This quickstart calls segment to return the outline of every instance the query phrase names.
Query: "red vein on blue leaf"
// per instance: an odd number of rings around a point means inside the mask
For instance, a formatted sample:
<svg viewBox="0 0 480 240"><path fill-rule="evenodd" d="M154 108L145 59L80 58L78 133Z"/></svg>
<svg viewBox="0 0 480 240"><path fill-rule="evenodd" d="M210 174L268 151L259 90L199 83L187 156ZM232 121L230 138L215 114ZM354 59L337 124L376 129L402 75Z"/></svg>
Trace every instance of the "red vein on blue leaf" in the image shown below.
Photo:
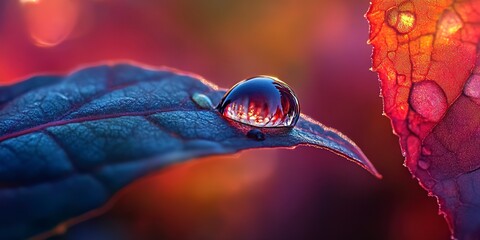
<svg viewBox="0 0 480 240"><path fill-rule="evenodd" d="M92 121L107 119L116 118L127 116L145 116L159 113L179 111L192 111L192 109L180 108L174 107L162 110L156 110L136 112L120 113L108 114L104 115L84 117L73 119L65 120L61 120L39 125L34 127L19 131L0 136L0 142L13 138L35 132L51 127L59 126L74 123L78 123ZM210 111L208 110L198 110L198 109L194 111Z"/></svg>

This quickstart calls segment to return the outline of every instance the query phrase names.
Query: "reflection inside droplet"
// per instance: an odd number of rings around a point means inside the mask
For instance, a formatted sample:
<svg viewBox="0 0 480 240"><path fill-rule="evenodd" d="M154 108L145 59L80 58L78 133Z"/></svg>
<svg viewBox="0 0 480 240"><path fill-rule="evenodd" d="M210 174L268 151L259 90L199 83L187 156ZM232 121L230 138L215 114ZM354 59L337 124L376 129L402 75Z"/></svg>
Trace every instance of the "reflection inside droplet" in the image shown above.
<svg viewBox="0 0 480 240"><path fill-rule="evenodd" d="M299 117L300 112L298 100L294 93L287 84L273 77L265 76L258 76L239 82L226 93L217 108L223 116L236 121L250 125L260 127L293 127L296 123Z"/></svg>

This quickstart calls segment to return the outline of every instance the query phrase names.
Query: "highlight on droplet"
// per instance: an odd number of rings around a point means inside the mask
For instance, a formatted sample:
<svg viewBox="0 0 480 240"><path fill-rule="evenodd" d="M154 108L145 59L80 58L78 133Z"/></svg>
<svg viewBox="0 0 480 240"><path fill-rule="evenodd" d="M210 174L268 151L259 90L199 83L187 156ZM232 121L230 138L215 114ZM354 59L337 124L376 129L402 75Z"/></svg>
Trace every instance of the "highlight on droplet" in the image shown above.
<svg viewBox="0 0 480 240"><path fill-rule="evenodd" d="M52 47L58 45L68 38L73 31L78 21L80 9L80 2L76 0L20 0L22 9L29 34L34 44L41 47Z"/></svg>
<svg viewBox="0 0 480 240"><path fill-rule="evenodd" d="M389 26L393 28L398 32L402 34L405 34L410 32L414 29L416 21L416 18L414 13L410 11L401 11L396 7L389 9L386 14L386 21Z"/></svg>

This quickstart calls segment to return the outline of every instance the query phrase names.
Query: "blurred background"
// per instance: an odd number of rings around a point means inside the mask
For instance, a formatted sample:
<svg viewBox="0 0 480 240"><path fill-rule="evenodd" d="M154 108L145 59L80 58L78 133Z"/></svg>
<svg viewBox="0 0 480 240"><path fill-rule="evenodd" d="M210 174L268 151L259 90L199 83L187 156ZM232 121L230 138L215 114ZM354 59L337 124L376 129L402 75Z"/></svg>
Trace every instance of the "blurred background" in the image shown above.
<svg viewBox="0 0 480 240"><path fill-rule="evenodd" d="M369 6L369 0L169 0L1 0L0 5L0 85L10 84L36 73L65 73L85 65L108 60L132 60L155 66L164 65L199 74L223 88L228 88L238 81L253 75L263 74L274 75L288 83L299 96L302 112L327 125L338 129L354 140L384 176L383 180L376 179L360 167L324 150L302 147L292 150L255 150L243 152L234 156L210 157L172 166L133 184L120 194L110 209L104 214L73 226L64 234L50 239L331 239L449 239L448 227L438 212L436 201L421 188L404 167L397 137L393 135L388 118L382 116L382 106L376 74L369 71L371 47L367 45L368 25L363 16Z"/></svg>

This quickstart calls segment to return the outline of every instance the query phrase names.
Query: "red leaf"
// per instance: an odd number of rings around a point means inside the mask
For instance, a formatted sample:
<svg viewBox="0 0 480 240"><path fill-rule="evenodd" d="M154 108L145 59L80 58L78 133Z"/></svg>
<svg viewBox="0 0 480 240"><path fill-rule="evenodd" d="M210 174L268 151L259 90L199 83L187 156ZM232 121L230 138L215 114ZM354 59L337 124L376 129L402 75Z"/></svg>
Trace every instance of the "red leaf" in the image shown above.
<svg viewBox="0 0 480 240"><path fill-rule="evenodd" d="M385 114L390 118L394 131L399 137L403 154L406 158L406 165L424 188L437 197L441 212L446 218L455 237L462 238L480 237L480 73L478 53L478 46L480 34L480 0L452 1L427 1L421 0L400 2L393 0L374 0L367 14L371 26L369 42L373 45L373 70L379 73Z"/></svg>

